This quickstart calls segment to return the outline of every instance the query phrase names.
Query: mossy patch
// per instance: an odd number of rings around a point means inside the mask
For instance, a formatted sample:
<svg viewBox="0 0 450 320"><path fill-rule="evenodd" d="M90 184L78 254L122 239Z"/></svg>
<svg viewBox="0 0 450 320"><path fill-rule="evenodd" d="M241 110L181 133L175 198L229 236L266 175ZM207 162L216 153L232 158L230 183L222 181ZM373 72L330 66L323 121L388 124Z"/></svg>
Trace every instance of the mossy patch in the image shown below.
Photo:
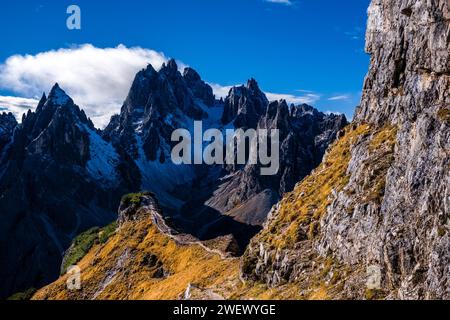
<svg viewBox="0 0 450 320"><path fill-rule="evenodd" d="M31 288L23 292L17 293L9 297L7 300L15 301L19 301L30 300L37 290L35 288Z"/></svg>
<svg viewBox="0 0 450 320"><path fill-rule="evenodd" d="M94 227L81 234L74 239L70 248L66 252L64 256L63 261L61 268L61 275L66 273L68 268L73 265L77 264L89 251L95 244L102 243L106 243L109 238L113 235L117 227L117 223L114 222L103 228Z"/></svg>
<svg viewBox="0 0 450 320"><path fill-rule="evenodd" d="M440 120L441 121L450 125L450 109L448 108L441 108L438 112L438 117Z"/></svg>
<svg viewBox="0 0 450 320"><path fill-rule="evenodd" d="M121 200L121 203L125 206L129 206L134 205L138 206L141 204L142 200L143 197L146 196L152 195L152 193L150 192L142 192L138 193L131 193L123 196Z"/></svg>
<svg viewBox="0 0 450 320"><path fill-rule="evenodd" d="M382 290L374 289L366 289L365 294L365 299L368 300L382 300L385 298L385 294Z"/></svg>

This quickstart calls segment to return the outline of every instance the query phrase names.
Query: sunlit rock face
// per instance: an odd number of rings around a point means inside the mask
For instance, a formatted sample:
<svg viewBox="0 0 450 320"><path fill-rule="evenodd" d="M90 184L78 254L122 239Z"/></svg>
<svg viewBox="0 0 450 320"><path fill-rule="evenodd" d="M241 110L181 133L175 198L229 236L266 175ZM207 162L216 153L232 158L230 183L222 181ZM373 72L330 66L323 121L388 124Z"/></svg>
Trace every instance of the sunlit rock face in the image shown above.
<svg viewBox="0 0 450 320"><path fill-rule="evenodd" d="M371 56L370 69L365 80L361 105L357 110L352 130L346 132L341 141L348 144L350 157L337 154L342 145L335 145L329 152L319 170L303 183L273 211L265 230L253 240L245 256L244 271L248 278L266 282L270 286L297 281L302 283L301 287L308 287L310 279L318 275L307 261L316 256L327 261L321 266L328 271L322 278L325 284L321 289L330 298L374 298L417 299L450 298L450 221L450 9L448 0L428 1L424 0L404 1L373 0L369 9L366 50ZM335 176L328 170L343 170L334 164L337 158L346 165L342 172L343 179L335 179L330 189L323 188L327 195L325 209L308 197L309 192L320 187L321 176ZM379 271L376 287L368 286L370 269ZM275 230L288 235L277 242L269 234ZM336 277L343 266L349 266L348 275ZM320 263L315 263L315 270L320 269ZM311 293L305 289L305 296Z"/></svg>

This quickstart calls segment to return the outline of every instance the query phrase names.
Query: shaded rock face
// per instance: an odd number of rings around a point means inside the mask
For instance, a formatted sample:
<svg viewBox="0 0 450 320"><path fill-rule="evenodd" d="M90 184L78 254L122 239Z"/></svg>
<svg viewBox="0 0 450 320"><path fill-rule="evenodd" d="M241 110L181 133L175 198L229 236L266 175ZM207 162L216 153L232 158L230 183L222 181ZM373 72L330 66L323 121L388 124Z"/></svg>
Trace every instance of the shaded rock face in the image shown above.
<svg viewBox="0 0 450 320"><path fill-rule="evenodd" d="M200 76L194 69L187 67L183 73L183 77L187 85L191 90L194 96L198 99L200 99L203 103L209 107L212 107L215 103L215 97L212 88L202 80Z"/></svg>
<svg viewBox="0 0 450 320"><path fill-rule="evenodd" d="M255 225L262 225L265 221L268 213L273 205L286 193L292 191L296 183L309 174L321 161L326 149L336 138L339 131L347 125L347 121L344 115L326 115L307 105L293 106L289 107L285 101L271 102L258 122L257 129L278 129L280 133L280 160L278 173L270 176L261 175L261 165L247 165L242 168L234 169L234 176L222 186L216 196L208 201L211 206L222 212L231 211L233 216L240 221ZM241 206L245 202L253 203L251 206ZM234 210L238 203L240 209ZM258 207L253 202L259 202Z"/></svg>
<svg viewBox="0 0 450 320"><path fill-rule="evenodd" d="M104 225L116 218L115 209L122 194L133 187L127 180L122 178L119 168L124 165L124 161L116 151L102 139L91 122L57 84L46 98L44 94L35 112L29 112L25 115L21 124L16 127L12 143L6 149L0 165L1 216L0 233L0 259L5 262L0 267L0 277L2 281L0 296L4 297L9 294L48 283L58 277L57 265L61 262L63 252L69 245L73 237L92 226Z"/></svg>
<svg viewBox="0 0 450 320"><path fill-rule="evenodd" d="M241 128L245 129L252 128L256 128L257 125L260 119L265 113L269 101L263 92L260 90L256 80L252 79L244 86L236 87L232 88L225 100L224 113L223 111L222 122L225 124L232 122L236 128Z"/></svg>
<svg viewBox="0 0 450 320"><path fill-rule="evenodd" d="M171 215L179 227L205 241L232 234L243 250L251 237L260 230L272 205L277 202L282 194L291 190L296 182L305 176L319 163L328 144L335 139L337 132L347 123L344 116L325 115L307 105L289 108L285 103L279 102L269 105L268 100L253 78L244 86L232 88L224 102L215 100L210 86L203 81L195 70L187 67L181 75L174 60L171 60L158 71L149 66L137 74L120 115L112 118L110 125L103 132L104 137L120 150L124 150L135 162L140 172L142 189L155 193L166 213ZM172 165L170 153L174 144L171 140L171 134L176 129L187 129L192 133L194 120L203 120L203 130L210 128L222 129L227 128L255 129L260 128L278 128L283 133L282 168L277 176L260 178L260 168L256 166L240 166ZM278 109L285 111L283 115L279 114Z"/></svg>
<svg viewBox="0 0 450 320"><path fill-rule="evenodd" d="M366 38L366 51L371 54L371 65L364 84L361 106L356 113L356 121L362 121L366 120L377 123L402 123L406 121L414 122L419 115L432 108L441 108L448 107L450 100L448 92L448 78L450 74L449 37L450 33L449 24L450 14L448 1L444 0L436 1L399 1L392 4L387 1L378 0L371 3L368 11L369 15Z"/></svg>
<svg viewBox="0 0 450 320"><path fill-rule="evenodd" d="M450 124L449 120L450 100L450 36L450 8L447 0L427 1L395 1L373 0L369 9L366 50L371 54L371 65L365 81L361 106L356 110L355 127L368 123L372 129L352 144L345 187L336 186L329 198L326 212L314 226L314 238L298 237L295 243L284 249L270 250L266 240L254 242L247 252L246 274L250 278L262 280L271 286L301 278L301 274L311 272L305 264L305 257L317 255L331 259L335 265L346 265L352 270L330 297L359 298L376 298L410 299L450 299L450 227L449 223L450 203ZM379 285L374 288L367 286L372 268L379 271ZM285 205L273 212L273 220L278 222ZM267 228L275 227L270 222Z"/></svg>
<svg viewBox="0 0 450 320"><path fill-rule="evenodd" d="M103 136L118 146L122 146L136 160L139 156L139 148L141 144L147 160L152 161L158 160L162 163L170 157L171 135L174 130L180 128L185 128L189 119L201 120L207 118L204 108L214 105L215 100L211 87L204 83L194 69L186 68L183 76L178 70L175 60L171 60L163 65L160 71L156 71L151 65L137 74L124 104L120 115L113 117L110 123L104 131Z"/></svg>
<svg viewBox="0 0 450 320"><path fill-rule="evenodd" d="M1 123L6 131L5 145L0 162L0 204L2 219L0 226L0 259L9 263L0 266L0 279L5 280L0 296L44 285L57 277L63 253L76 235L94 226L104 226L116 217L115 209L124 193L147 190L155 194L167 219L182 233L213 248L234 255L242 254L251 238L260 231L272 206L319 163L327 147L346 123L345 116L324 115L308 105L288 107L285 102L269 103L255 80L249 80L246 86L233 88L224 102L216 100L210 86L203 81L195 70L187 68L181 74L173 59L156 71L151 65L137 74L119 115L113 117L105 130L100 132L57 84L47 97L43 96L35 112L28 112L19 126L9 121L7 115ZM172 147L171 135L175 129L186 129L192 132L195 120L203 120L203 128L279 129L281 133L281 168L277 175L260 177L260 167L252 165L235 166L175 165L170 159ZM124 223L138 219L132 206L121 208L119 222Z"/></svg>
<svg viewBox="0 0 450 320"><path fill-rule="evenodd" d="M2 153L3 148L9 144L11 140L13 133L14 130L17 125L17 122L13 114L9 113L4 113L0 114L0 156Z"/></svg>
<svg viewBox="0 0 450 320"><path fill-rule="evenodd" d="M305 104L298 106L292 105L289 109L285 102L274 102L269 105L265 116L259 121L258 129L276 129L280 130L280 168L278 174L274 177L268 177L265 182L263 176L261 182L267 186L276 190L280 196L288 192L292 191L296 183L309 174L313 169L319 165L328 146L336 139L337 135L348 123L344 115L325 115L312 107Z"/></svg>

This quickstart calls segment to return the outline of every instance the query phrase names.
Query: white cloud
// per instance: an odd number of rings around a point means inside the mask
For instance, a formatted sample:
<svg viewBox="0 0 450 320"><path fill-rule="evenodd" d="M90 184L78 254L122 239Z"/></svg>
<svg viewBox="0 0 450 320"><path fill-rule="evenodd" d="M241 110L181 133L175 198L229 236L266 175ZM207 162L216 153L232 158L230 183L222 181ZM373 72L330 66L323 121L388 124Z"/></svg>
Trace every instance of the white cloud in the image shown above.
<svg viewBox="0 0 450 320"><path fill-rule="evenodd" d="M21 119L22 115L30 109L34 109L37 105L39 101L35 99L30 99L17 97L5 96L0 96L0 113L5 112L12 112L17 119Z"/></svg>
<svg viewBox="0 0 450 320"><path fill-rule="evenodd" d="M289 0L265 0L266 2L278 4L282 4L287 5L289 6L293 4L293 2Z"/></svg>
<svg viewBox="0 0 450 320"><path fill-rule="evenodd" d="M34 55L14 55L7 59L0 67L0 87L28 98L40 96L44 91L48 92L56 81L92 119L96 125L103 127L109 120L110 116L118 112L127 94L133 79L136 73L150 63L156 68L160 68L167 59L163 53L137 47L130 48L120 45L115 48L97 48L89 44L66 49L62 49L45 52ZM181 69L185 66L180 64Z"/></svg>
<svg viewBox="0 0 450 320"><path fill-rule="evenodd" d="M233 86L222 86L218 84L213 83L209 83L210 87L211 86L216 97L216 99L224 98L226 97Z"/></svg>
<svg viewBox="0 0 450 320"><path fill-rule="evenodd" d="M347 95L340 95L338 96L334 96L327 99L330 101L336 101L347 100L351 98Z"/></svg>
<svg viewBox="0 0 450 320"><path fill-rule="evenodd" d="M325 114L330 115L334 114L335 115L341 115L344 113L335 111L328 110L324 112Z"/></svg>
<svg viewBox="0 0 450 320"><path fill-rule="evenodd" d="M285 94L270 93L266 93L267 97L270 101L281 100L285 100L290 104L308 104L310 105L315 103L320 100L320 96L317 94L313 94L311 93L299 96L295 95Z"/></svg>
<svg viewBox="0 0 450 320"><path fill-rule="evenodd" d="M320 100L320 95L314 93L309 90L306 94L302 95L295 95L278 93L266 92L265 93L270 102L271 101L286 100L290 104L313 104ZM228 94L230 90L233 86L222 86L218 84L210 84L217 98L225 98Z"/></svg>
<svg viewBox="0 0 450 320"><path fill-rule="evenodd" d="M107 125L112 115L118 113L131 85L133 79L136 73L150 63L158 70L167 59L163 53L138 47L130 48L120 45L115 48L98 48L88 44L81 46L44 52L34 55L14 55L7 59L0 67L0 89L5 89L23 97L0 96L0 112L8 111L13 113L20 122L22 114L36 107L42 92L48 92L56 81L87 114L97 126L102 128ZM320 100L319 95L309 91L300 91L300 95L265 92L270 101L285 99L289 103L300 104L304 103L313 104ZM217 98L226 97L232 86L222 86L218 84L211 84ZM181 62L177 62L181 71L186 66Z"/></svg>

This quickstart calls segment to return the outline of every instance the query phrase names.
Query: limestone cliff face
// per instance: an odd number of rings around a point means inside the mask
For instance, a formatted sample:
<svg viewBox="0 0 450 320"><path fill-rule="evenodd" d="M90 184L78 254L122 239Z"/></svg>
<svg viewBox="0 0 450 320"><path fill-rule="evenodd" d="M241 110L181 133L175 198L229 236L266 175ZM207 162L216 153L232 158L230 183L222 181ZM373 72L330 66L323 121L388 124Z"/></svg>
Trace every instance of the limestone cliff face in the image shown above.
<svg viewBox="0 0 450 320"><path fill-rule="evenodd" d="M342 139L329 152L322 165L274 210L265 230L253 240L245 256L243 272L246 278L265 282L269 287L288 282L296 282L303 292L314 290L314 284L310 283L307 276L322 272L315 285L329 298L376 298L415 299L450 298L450 169L450 6L447 0L428 1L424 0L404 1L373 0L369 9L366 50L371 56L370 69L365 81L362 102L356 113L354 126L345 132ZM379 285L368 286L371 269L380 273ZM330 170L338 170L341 178L324 179ZM344 169L336 165L337 160L345 165ZM309 198L322 198L325 204ZM320 182L329 184L329 188L321 187ZM313 193L318 188L322 190L321 194Z"/></svg>
<svg viewBox="0 0 450 320"><path fill-rule="evenodd" d="M395 1L373 0L368 10L369 14L366 37L366 50L371 56L371 65L364 84L363 97L360 108L356 111L356 121L362 121L366 120L380 124L388 122L399 124L406 122L415 122L417 117L433 108L438 109L450 106L449 86L450 66L449 44L450 28L450 8L447 0L426 1L422 0L401 0Z"/></svg>

